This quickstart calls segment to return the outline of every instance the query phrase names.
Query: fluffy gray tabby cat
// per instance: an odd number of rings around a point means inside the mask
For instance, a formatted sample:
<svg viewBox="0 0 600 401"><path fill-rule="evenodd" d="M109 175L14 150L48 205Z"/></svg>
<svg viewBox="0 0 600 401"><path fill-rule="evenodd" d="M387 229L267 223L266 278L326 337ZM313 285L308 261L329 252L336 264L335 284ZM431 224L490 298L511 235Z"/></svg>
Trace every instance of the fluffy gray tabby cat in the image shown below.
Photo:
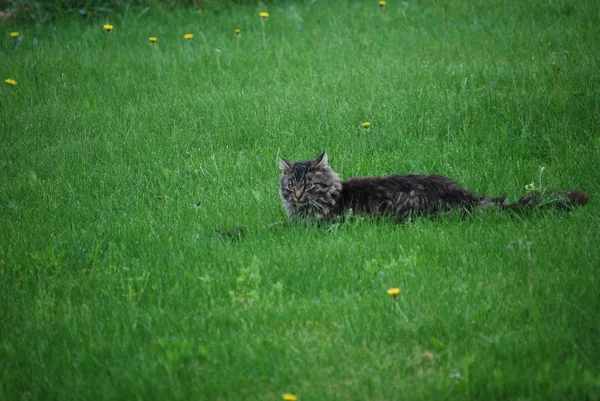
<svg viewBox="0 0 600 401"><path fill-rule="evenodd" d="M590 197L580 190L545 193L531 193L510 204L502 197L495 198L479 195L475 195L449 178L438 175L412 174L377 177L354 178L344 181L329 167L326 151L314 160L293 162L280 158L280 167L282 171L280 182L280 196L288 216L292 220L307 218L320 221L343 215L348 209L352 209L353 213L388 217L400 222L413 215L428 215L434 218L442 212L454 210L471 210L478 207L495 207L502 210L520 210L538 206L551 205L558 208L570 208L577 205L585 205Z"/></svg>

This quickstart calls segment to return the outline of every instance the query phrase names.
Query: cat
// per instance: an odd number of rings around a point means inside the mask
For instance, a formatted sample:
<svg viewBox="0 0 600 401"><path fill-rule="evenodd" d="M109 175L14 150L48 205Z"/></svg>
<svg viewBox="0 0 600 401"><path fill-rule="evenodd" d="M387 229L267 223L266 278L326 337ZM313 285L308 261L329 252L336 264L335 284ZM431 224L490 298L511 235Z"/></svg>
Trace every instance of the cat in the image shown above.
<svg viewBox="0 0 600 401"><path fill-rule="evenodd" d="M280 197L288 217L293 221L302 218L320 221L324 221L344 215L350 211L355 214L390 218L401 223L413 215L428 215L433 218L451 210L470 211L476 208L493 207L502 210L520 210L549 205L563 209L586 204L591 197L579 190L545 193L533 192L524 196L514 203L507 203L506 198L477 195L445 176L430 174L411 174L376 177L353 178L343 181L335 171L329 166L327 153L324 152L314 160L294 162L281 158L279 163L282 173L280 180Z"/></svg>

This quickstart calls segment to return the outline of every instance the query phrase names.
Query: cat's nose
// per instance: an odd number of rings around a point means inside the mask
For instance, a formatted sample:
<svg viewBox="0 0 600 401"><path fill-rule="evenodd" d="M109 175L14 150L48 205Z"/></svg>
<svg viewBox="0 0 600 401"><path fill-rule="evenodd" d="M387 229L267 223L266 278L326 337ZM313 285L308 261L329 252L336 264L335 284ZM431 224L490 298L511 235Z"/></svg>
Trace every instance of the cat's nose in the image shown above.
<svg viewBox="0 0 600 401"><path fill-rule="evenodd" d="M294 193L294 197L297 201L298 200L302 197L303 193L301 190L295 190Z"/></svg>

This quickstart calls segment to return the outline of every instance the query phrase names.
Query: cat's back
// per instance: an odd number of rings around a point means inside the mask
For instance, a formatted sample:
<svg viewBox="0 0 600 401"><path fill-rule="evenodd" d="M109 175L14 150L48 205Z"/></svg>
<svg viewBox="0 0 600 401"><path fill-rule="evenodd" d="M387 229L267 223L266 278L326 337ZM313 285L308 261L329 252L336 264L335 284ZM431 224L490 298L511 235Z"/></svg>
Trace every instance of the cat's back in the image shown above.
<svg viewBox="0 0 600 401"><path fill-rule="evenodd" d="M406 174L380 177L362 177L352 178L342 183L341 201L345 208L351 208L358 213L368 213L376 215L389 215L400 220L413 213L436 213L441 206L453 206L475 201L470 192L456 183L448 177L430 174Z"/></svg>
<svg viewBox="0 0 600 401"><path fill-rule="evenodd" d="M384 176L380 177L357 177L349 179L343 183L343 190L351 192L360 192L365 191L369 192L385 190L392 190L396 192L408 192L416 190L432 190L436 188L446 187L450 185L456 185L456 183L449 178L444 176L432 174L423 174L411 173L409 174Z"/></svg>

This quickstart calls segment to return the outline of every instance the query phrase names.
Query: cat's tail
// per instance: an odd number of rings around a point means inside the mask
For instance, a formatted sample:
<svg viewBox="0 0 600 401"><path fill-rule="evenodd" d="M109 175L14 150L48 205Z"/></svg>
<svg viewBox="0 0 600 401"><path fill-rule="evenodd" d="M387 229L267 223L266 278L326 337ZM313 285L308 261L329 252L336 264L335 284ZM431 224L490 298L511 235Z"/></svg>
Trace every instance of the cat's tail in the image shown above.
<svg viewBox="0 0 600 401"><path fill-rule="evenodd" d="M506 209L511 210L518 211L537 208L550 208L566 210L579 206L583 206L589 202L590 196L579 190L570 190L572 191L552 192L543 193L537 192L533 192L522 197L517 201L511 204L506 205Z"/></svg>
<svg viewBox="0 0 600 401"><path fill-rule="evenodd" d="M525 195L515 202L509 204L505 198L491 198L483 196L478 198L478 204L483 207L498 207L502 210L515 211L521 211L537 209L551 209L568 210L579 206L583 206L587 204L591 197L587 194L580 190L571 190L569 191L561 191L541 193L542 192L533 192Z"/></svg>

